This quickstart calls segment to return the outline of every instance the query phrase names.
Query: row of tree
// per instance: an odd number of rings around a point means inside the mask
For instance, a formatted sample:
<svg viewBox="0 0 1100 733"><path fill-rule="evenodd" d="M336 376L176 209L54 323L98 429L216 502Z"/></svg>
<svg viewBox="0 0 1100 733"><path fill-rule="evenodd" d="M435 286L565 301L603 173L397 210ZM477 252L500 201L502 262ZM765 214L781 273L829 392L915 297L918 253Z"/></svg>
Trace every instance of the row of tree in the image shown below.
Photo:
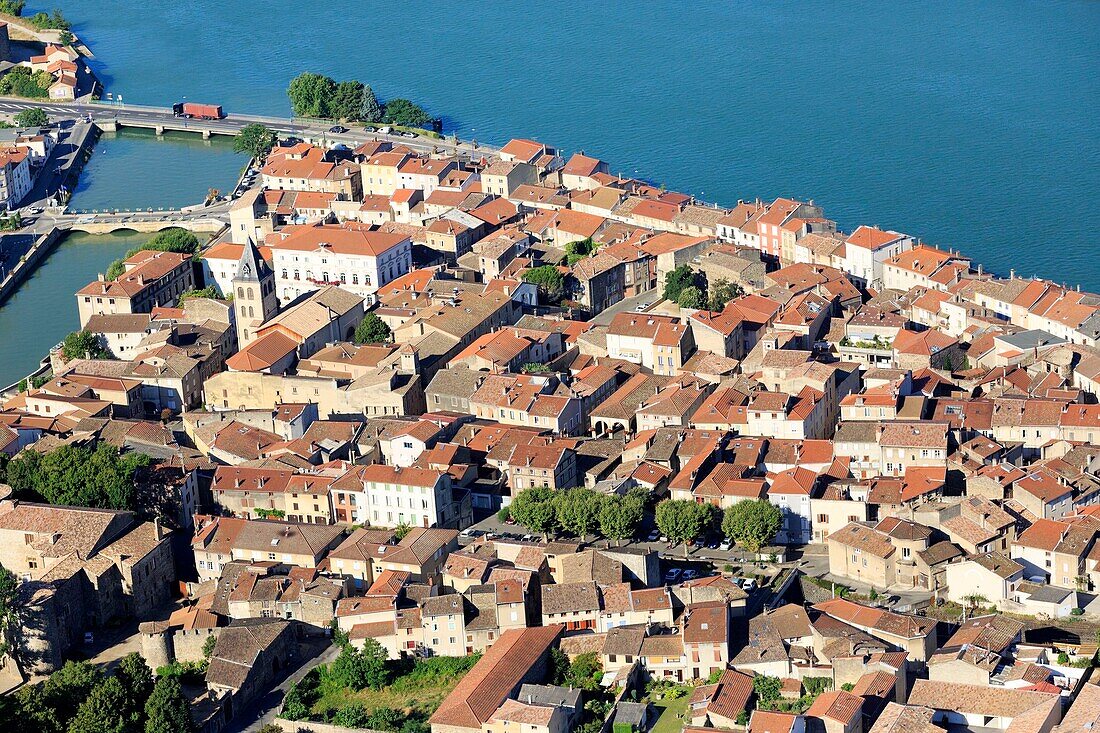
<svg viewBox="0 0 1100 733"><path fill-rule="evenodd" d="M718 279L713 283L709 283L704 273L692 270L689 265L682 265L666 274L663 294L666 299L675 302L682 308L703 309L714 311L722 311L727 303L744 294L742 287L725 279Z"/></svg>
<svg viewBox="0 0 1100 733"><path fill-rule="evenodd" d="M649 493L640 487L633 488L626 496L608 495L581 487L560 491L548 488L537 487L520 491L503 513L534 532L550 536L559 532L584 539L588 534L597 534L607 539L618 541L634 537L641 528ZM750 552L755 552L772 540L781 525L782 515L778 507L765 500L744 500L721 512L714 505L686 500L666 500L656 506L654 518L657 529L671 542L684 543L701 538L718 531Z"/></svg>
<svg viewBox="0 0 1100 733"><path fill-rule="evenodd" d="M755 552L772 540L781 526L782 516L780 509L766 500L743 500L729 507L723 512L713 505L686 500L666 500L656 506L655 519L656 526L669 541L684 544L685 557L688 551L688 543L720 530L721 534L751 552Z"/></svg>
<svg viewBox="0 0 1100 733"><path fill-rule="evenodd" d="M561 491L548 488L537 487L521 491L506 509L511 517L532 531L545 535L561 532L582 538L597 533L607 539L619 541L633 537L641 526L649 493L641 488L632 489L626 496L607 495L582 487Z"/></svg>
<svg viewBox="0 0 1100 733"><path fill-rule="evenodd" d="M164 674L155 680L143 657L135 652L121 659L112 676L105 676L101 667L85 662L68 662L43 682L22 687L16 693L0 698L0 719L4 720L9 733L188 733L195 730L188 702L184 696L178 678Z"/></svg>
<svg viewBox="0 0 1100 733"><path fill-rule="evenodd" d="M373 123L381 123L421 128L431 122L431 116L422 108L407 99L394 99L384 104L380 103L370 86L356 80L337 81L325 75L307 72L299 75L292 80L287 91L295 116Z"/></svg>

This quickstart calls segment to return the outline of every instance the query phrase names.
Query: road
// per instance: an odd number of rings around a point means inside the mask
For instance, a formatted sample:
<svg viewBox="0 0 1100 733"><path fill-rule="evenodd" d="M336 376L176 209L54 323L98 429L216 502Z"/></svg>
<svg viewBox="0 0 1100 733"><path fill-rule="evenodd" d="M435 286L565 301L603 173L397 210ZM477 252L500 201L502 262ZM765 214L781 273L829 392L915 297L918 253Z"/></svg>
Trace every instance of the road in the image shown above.
<svg viewBox="0 0 1100 733"><path fill-rule="evenodd" d="M161 123L175 127L181 123L188 129L193 126L196 132L207 130L234 134L248 124L261 124L285 136L293 136L344 144L353 147L372 139L383 139L423 151L441 149L455 154L462 153L474 155L497 151L495 147L460 141L456 143L446 139L412 138L368 132L361 128L350 128L347 133L331 133L329 122L307 122L303 120L269 116L240 114L229 114L221 120L188 120L175 117L171 109L131 105L115 105L107 103L60 103L47 100L33 100L0 96L0 113L11 114L30 108L40 108L53 117L61 116L70 117L91 116L93 120L116 120L125 127L127 121L149 124Z"/></svg>

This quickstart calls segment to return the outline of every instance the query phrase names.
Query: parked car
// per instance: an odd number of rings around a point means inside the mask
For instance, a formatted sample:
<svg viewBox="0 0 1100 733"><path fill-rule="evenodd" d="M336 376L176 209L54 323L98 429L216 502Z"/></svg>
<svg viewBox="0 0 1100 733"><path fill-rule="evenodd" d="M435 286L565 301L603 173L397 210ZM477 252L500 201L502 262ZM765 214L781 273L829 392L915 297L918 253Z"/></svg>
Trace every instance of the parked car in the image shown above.
<svg viewBox="0 0 1100 733"><path fill-rule="evenodd" d="M645 302L646 303L641 303L637 305L635 310L638 312L642 312L648 309L651 305L651 303Z"/></svg>
<svg viewBox="0 0 1100 733"><path fill-rule="evenodd" d="M680 578L681 574L681 570L678 568L672 568L665 572L664 579L666 583L674 583Z"/></svg>
<svg viewBox="0 0 1100 733"><path fill-rule="evenodd" d="M92 631L85 631L83 638L83 643L89 645L94 643L94 635Z"/></svg>
<svg viewBox="0 0 1100 733"><path fill-rule="evenodd" d="M332 133L342 134L348 132L348 128L341 125L335 125L329 129L329 132Z"/></svg>
<svg viewBox="0 0 1100 733"><path fill-rule="evenodd" d="M368 125L363 128L367 132L376 132L377 128L373 126L369 125Z"/></svg>
<svg viewBox="0 0 1100 733"><path fill-rule="evenodd" d="M716 539L712 539L705 545L709 549L715 550L720 548L721 544L720 540Z"/></svg>
<svg viewBox="0 0 1100 733"><path fill-rule="evenodd" d="M650 542L654 542L658 540L658 539L662 539L659 531L655 529L648 534L647 539Z"/></svg>
<svg viewBox="0 0 1100 733"><path fill-rule="evenodd" d="M686 581L694 579L699 576L696 570L691 569L687 569L683 571L682 578L685 582Z"/></svg>
<svg viewBox="0 0 1100 733"><path fill-rule="evenodd" d="M414 132L410 131L405 131L401 133L402 136L408 138L414 138L418 137L418 134Z"/></svg>
<svg viewBox="0 0 1100 733"><path fill-rule="evenodd" d="M750 593L756 590L758 586L755 579L747 578L741 578L739 584L743 591Z"/></svg>

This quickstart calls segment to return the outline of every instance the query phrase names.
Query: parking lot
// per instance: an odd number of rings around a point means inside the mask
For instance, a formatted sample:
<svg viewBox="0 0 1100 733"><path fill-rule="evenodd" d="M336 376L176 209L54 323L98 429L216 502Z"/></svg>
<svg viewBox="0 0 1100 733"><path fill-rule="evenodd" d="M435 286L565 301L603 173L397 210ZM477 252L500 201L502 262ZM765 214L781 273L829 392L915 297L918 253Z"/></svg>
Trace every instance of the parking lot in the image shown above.
<svg viewBox="0 0 1100 733"><path fill-rule="evenodd" d="M670 544L652 525L652 516L647 516L637 539L613 543L606 540L590 538L589 545L597 548L615 545L650 550L659 554L662 582L667 585L721 573L730 573L734 577L752 581L749 587L753 588L778 574L781 568L778 564L770 563L761 564L747 558L744 552L730 543L712 538L685 547L681 544ZM529 532L520 524L502 522L493 514L460 533L460 544L469 544L480 538L535 542L542 542L544 537ZM562 538L562 541L579 541L575 538Z"/></svg>

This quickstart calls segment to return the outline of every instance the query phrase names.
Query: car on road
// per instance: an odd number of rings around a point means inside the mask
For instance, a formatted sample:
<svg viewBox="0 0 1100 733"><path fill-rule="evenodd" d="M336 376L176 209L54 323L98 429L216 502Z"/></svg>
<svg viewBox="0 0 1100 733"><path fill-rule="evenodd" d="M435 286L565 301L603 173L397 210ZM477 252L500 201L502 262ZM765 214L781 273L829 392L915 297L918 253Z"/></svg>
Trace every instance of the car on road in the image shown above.
<svg viewBox="0 0 1100 733"><path fill-rule="evenodd" d="M681 574L681 570L678 568L672 568L665 572L664 579L666 583L674 583L680 578Z"/></svg>
<svg viewBox="0 0 1100 733"><path fill-rule="evenodd" d="M329 129L329 133L335 133L339 134L348 133L349 129L341 125L335 125Z"/></svg>
<svg viewBox="0 0 1100 733"><path fill-rule="evenodd" d="M652 304L648 302L644 302L646 303L641 303L636 306L635 311L638 312L643 312L648 309Z"/></svg>
<svg viewBox="0 0 1100 733"><path fill-rule="evenodd" d="M698 572L692 569L687 569L683 571L682 578L685 582L686 581L692 580L698 577Z"/></svg>

